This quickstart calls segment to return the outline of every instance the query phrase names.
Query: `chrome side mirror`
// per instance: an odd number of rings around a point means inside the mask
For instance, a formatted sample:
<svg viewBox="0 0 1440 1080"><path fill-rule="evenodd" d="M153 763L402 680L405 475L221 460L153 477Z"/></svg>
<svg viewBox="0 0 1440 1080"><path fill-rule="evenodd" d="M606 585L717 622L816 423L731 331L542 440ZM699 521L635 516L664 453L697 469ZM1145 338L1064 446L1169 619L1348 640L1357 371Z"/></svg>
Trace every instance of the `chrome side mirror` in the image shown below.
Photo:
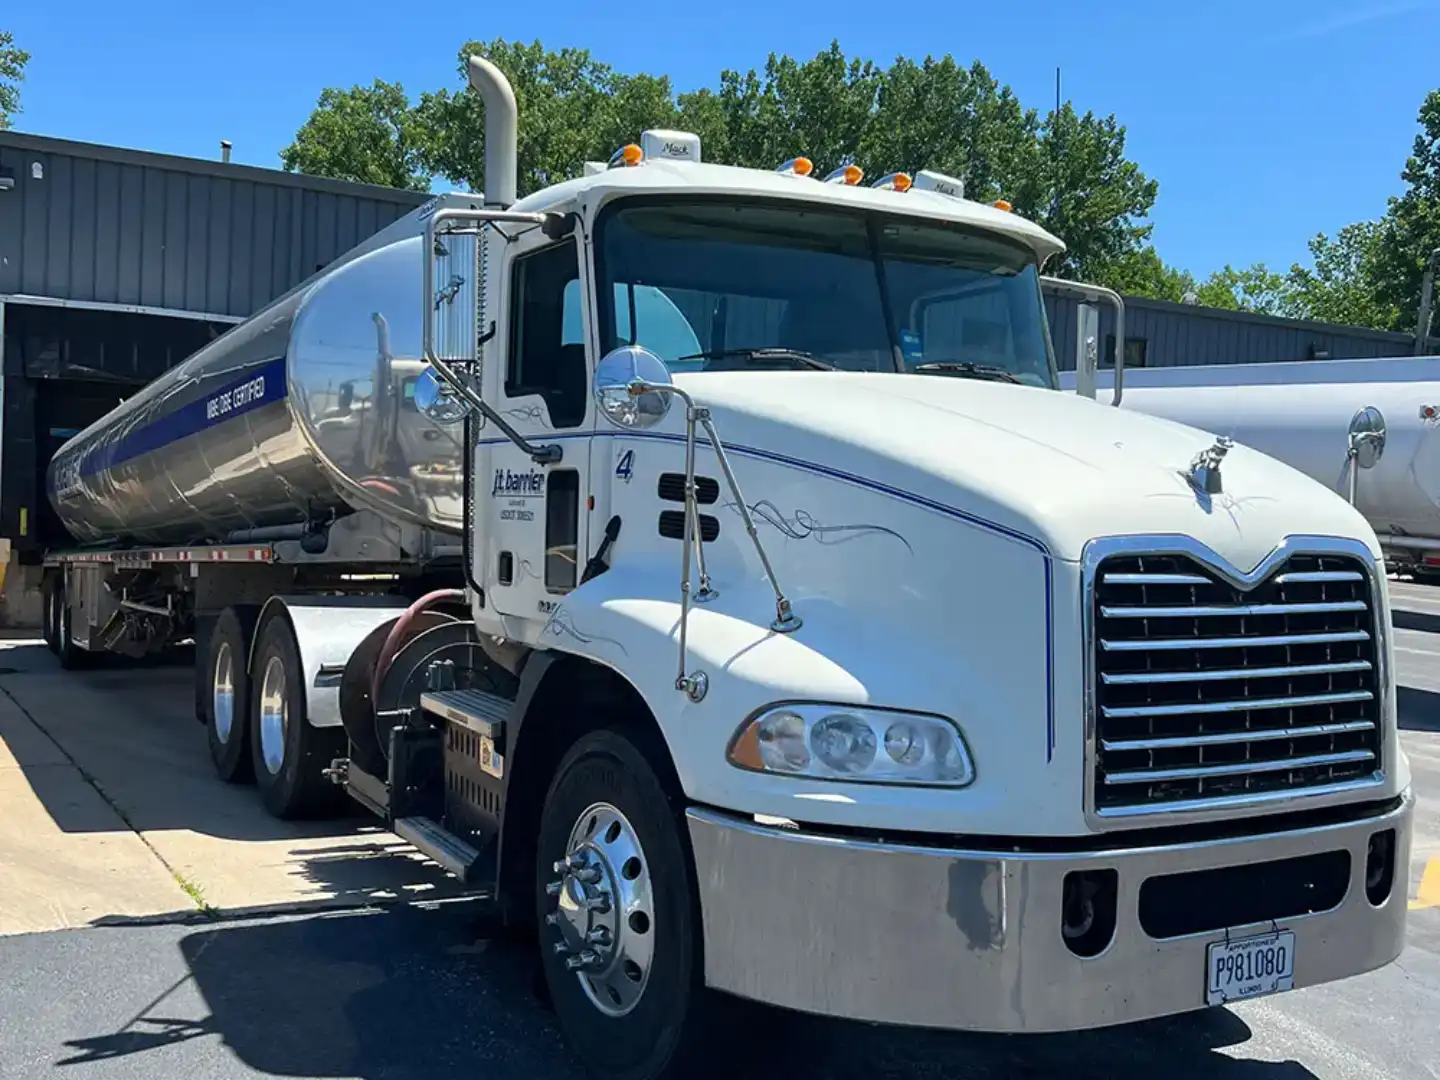
<svg viewBox="0 0 1440 1080"><path fill-rule="evenodd" d="M1387 432L1384 417L1375 406L1366 406L1355 414L1349 426L1348 436L1349 444L1357 466L1361 469L1374 468L1384 453Z"/></svg>
<svg viewBox="0 0 1440 1080"><path fill-rule="evenodd" d="M600 361L594 378L594 393L599 411L617 427L632 429L648 428L662 420L670 409L674 395L668 390L654 388L673 386L670 372L660 357L641 346L629 345L613 350Z"/></svg>
<svg viewBox="0 0 1440 1080"><path fill-rule="evenodd" d="M418 411L438 424L452 424L463 420L469 410L468 406L453 395L433 366L428 366L416 379L413 396Z"/></svg>

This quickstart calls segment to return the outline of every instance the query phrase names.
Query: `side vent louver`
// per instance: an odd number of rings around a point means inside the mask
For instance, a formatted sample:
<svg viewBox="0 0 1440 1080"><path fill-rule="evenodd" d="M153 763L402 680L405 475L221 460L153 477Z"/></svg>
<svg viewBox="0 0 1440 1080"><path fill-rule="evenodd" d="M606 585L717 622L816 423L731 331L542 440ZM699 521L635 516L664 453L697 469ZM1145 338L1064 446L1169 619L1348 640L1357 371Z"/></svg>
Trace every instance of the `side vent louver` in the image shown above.
<svg viewBox="0 0 1440 1080"><path fill-rule="evenodd" d="M658 497L665 501L680 503L684 503L684 475L679 473L664 473L659 476L658 487ZM718 501L719 493L719 485L715 479L702 476L696 476L697 502L702 505L710 505Z"/></svg>
<svg viewBox="0 0 1440 1080"><path fill-rule="evenodd" d="M667 510L661 512L659 520L659 532L662 537L677 540L684 540L684 512L679 510ZM713 542L718 537L720 528L718 519L710 515L702 514L698 517L703 542Z"/></svg>

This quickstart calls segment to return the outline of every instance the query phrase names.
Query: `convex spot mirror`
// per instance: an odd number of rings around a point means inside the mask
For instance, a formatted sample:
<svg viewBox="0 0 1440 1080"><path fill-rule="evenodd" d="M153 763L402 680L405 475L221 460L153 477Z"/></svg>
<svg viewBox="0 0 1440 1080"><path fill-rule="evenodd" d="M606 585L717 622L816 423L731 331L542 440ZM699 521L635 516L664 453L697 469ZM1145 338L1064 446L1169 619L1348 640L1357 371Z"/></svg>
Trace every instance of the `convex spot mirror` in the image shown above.
<svg viewBox="0 0 1440 1080"><path fill-rule="evenodd" d="M640 390L638 384L647 384L653 387L669 387L674 384L671 375L662 358L642 346L630 345L615 349L604 357L598 365L594 381L594 392L598 409L616 426L629 429L641 429L651 427L665 417L671 406L674 395L667 389Z"/></svg>
<svg viewBox="0 0 1440 1080"><path fill-rule="evenodd" d="M1360 469L1372 469L1378 462L1383 454L1386 441L1386 426L1384 418L1380 411L1374 406L1368 406L1356 412L1349 426L1349 439L1355 453L1355 461Z"/></svg>
<svg viewBox="0 0 1440 1080"><path fill-rule="evenodd" d="M417 377L412 396L418 410L434 422L442 424L451 424L461 421L469 410L465 403L455 397L433 366L429 366Z"/></svg>

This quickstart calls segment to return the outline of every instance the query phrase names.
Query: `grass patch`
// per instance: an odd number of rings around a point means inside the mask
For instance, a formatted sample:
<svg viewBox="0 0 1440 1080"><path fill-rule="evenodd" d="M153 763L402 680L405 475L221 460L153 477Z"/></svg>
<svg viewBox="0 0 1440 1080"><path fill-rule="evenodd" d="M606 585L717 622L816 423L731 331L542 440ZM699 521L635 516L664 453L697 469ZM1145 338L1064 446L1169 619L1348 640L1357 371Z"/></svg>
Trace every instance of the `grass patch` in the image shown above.
<svg viewBox="0 0 1440 1080"><path fill-rule="evenodd" d="M219 915L219 910L209 903L199 885L191 881L182 874L174 873L175 880L201 913L214 918Z"/></svg>

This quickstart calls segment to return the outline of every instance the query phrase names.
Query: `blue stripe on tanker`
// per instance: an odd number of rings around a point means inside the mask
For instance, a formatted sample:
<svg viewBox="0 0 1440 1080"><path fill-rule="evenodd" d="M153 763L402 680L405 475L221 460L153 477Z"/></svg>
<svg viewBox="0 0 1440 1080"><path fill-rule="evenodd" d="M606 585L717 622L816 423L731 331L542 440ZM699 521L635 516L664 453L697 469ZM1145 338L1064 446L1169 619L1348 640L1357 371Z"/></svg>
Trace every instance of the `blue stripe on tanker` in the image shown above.
<svg viewBox="0 0 1440 1080"><path fill-rule="evenodd" d="M215 391L188 403L113 441L93 446L75 466L65 467L74 477L87 478L280 400L287 396L286 359L282 357L248 369L239 377ZM56 490L65 490L64 477L56 476Z"/></svg>

